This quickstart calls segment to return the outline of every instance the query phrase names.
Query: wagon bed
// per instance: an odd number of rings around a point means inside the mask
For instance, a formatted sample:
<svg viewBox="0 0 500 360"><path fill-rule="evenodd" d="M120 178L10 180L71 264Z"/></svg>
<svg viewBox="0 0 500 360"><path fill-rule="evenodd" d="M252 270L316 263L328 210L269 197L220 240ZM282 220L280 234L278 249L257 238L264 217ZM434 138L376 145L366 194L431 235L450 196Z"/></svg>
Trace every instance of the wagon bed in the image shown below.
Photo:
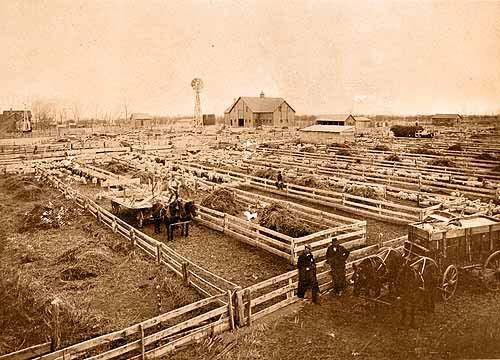
<svg viewBox="0 0 500 360"><path fill-rule="evenodd" d="M487 288L491 290L500 290L500 220L489 216L481 215L464 216L459 218L455 218L446 214L436 214L421 222L410 224L408 238L404 245L405 254L416 261L420 258L425 257L433 259L438 265L443 275L442 282L443 298L446 300L452 297L457 286L459 271L466 270L477 271Z"/></svg>

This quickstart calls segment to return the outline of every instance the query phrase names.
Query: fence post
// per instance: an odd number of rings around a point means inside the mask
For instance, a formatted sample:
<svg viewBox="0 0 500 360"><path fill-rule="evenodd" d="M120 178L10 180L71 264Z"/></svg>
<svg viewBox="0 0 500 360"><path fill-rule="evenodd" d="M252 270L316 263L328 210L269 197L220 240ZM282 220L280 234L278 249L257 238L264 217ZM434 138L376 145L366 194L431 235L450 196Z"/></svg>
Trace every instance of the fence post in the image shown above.
<svg viewBox="0 0 500 360"><path fill-rule="evenodd" d="M96 217L97 221L100 222L101 222L101 214L99 208L97 208Z"/></svg>
<svg viewBox="0 0 500 360"><path fill-rule="evenodd" d="M161 263L162 258L161 253L161 245L159 244L157 244L156 251L156 256L157 264L160 265Z"/></svg>
<svg viewBox="0 0 500 360"><path fill-rule="evenodd" d="M59 298L55 298L51 303L52 324L51 345L51 352L55 351L59 348L61 340L60 326L59 319L59 313L61 300Z"/></svg>
<svg viewBox="0 0 500 360"><path fill-rule="evenodd" d="M292 238L290 248L290 264L293 265L294 265L295 253L295 239Z"/></svg>
<svg viewBox="0 0 500 360"><path fill-rule="evenodd" d="M247 312L248 320L248 325L251 326L252 324L252 294L250 289L247 289L246 292L248 300L248 314Z"/></svg>
<svg viewBox="0 0 500 360"><path fill-rule="evenodd" d="M117 224L116 217L113 217L112 230L115 234L117 231Z"/></svg>
<svg viewBox="0 0 500 360"><path fill-rule="evenodd" d="M227 290L228 298L228 307L230 320L231 330L235 330L234 311L233 307L232 294L231 290Z"/></svg>
<svg viewBox="0 0 500 360"><path fill-rule="evenodd" d="M131 240L134 247L136 246L136 238L135 231L132 227L129 232L130 240Z"/></svg>
<svg viewBox="0 0 500 360"><path fill-rule="evenodd" d="M141 359L144 360L145 358L145 352L144 335L144 331L143 324L139 324L141 339Z"/></svg>
<svg viewBox="0 0 500 360"><path fill-rule="evenodd" d="M241 327L245 325L244 313L244 309L243 296L241 288L239 288L236 292L237 301L238 317L238 323L239 327Z"/></svg>
<svg viewBox="0 0 500 360"><path fill-rule="evenodd" d="M287 296L286 294L287 299L291 299L293 296L293 290L292 287L288 293L287 291ZM291 287L293 283L292 278L289 278L288 285Z"/></svg>
<svg viewBox="0 0 500 360"><path fill-rule="evenodd" d="M190 285L189 280L189 276L188 265L190 265L186 262L183 262L182 265L182 269L183 277L185 284L185 285L189 286Z"/></svg>

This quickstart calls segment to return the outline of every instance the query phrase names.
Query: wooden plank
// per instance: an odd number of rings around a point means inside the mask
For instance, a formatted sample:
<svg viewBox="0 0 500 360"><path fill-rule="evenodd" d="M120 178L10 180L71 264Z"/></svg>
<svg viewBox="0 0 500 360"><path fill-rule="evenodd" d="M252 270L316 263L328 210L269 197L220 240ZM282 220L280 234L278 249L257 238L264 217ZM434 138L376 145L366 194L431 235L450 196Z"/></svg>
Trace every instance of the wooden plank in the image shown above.
<svg viewBox="0 0 500 360"><path fill-rule="evenodd" d="M290 255L289 253L286 253L267 245L260 242L254 240L248 237L235 232L233 230L227 229L226 228L226 232L239 240L244 242L250 245L263 249L276 255L284 258L289 259Z"/></svg>
<svg viewBox="0 0 500 360"><path fill-rule="evenodd" d="M252 304L254 307L266 302L274 298L279 296L284 295L296 289L296 288L297 287L292 284L287 284L284 286L280 288L267 293L256 298L252 300Z"/></svg>
<svg viewBox="0 0 500 360"><path fill-rule="evenodd" d="M177 339L166 344L146 352L146 359L152 359L157 358L169 353L175 351L175 349L181 346L196 342L202 339L210 336L214 336L230 329L230 325L228 319L222 319L212 324L202 327L196 331L191 333L184 337ZM134 357L130 360L139 360L141 357Z"/></svg>
<svg viewBox="0 0 500 360"><path fill-rule="evenodd" d="M0 360L26 360L40 356L50 352L51 348L51 343L49 342L36 345L26 348L7 354L0 356Z"/></svg>
<svg viewBox="0 0 500 360"><path fill-rule="evenodd" d="M249 229L235 224L231 222L231 219L227 224L229 229L241 231L244 235L249 237L251 236L255 238L255 240L261 239L260 240L264 241L270 245L275 246L281 249L288 250L289 250L290 246L290 243L286 242L286 243L270 238L262 234L258 233L254 230Z"/></svg>
<svg viewBox="0 0 500 360"><path fill-rule="evenodd" d="M155 333L140 339L119 347L94 356L87 358L87 360L107 360L112 359L135 350L140 350L143 344L145 347L168 336L169 336L186 329L200 324L204 321L222 314L221 309L225 309L225 305L223 307L212 310L186 321Z"/></svg>
<svg viewBox="0 0 500 360"><path fill-rule="evenodd" d="M297 295L292 297L284 300L271 306L264 309L258 312L253 315L255 321L282 308L291 304L299 300L298 299Z"/></svg>
<svg viewBox="0 0 500 360"><path fill-rule="evenodd" d="M127 338L129 336L134 335L139 333L139 325L141 324L145 330L146 329L150 328L198 309L200 309L216 301L222 295L218 295L187 305L169 312L128 327L124 329L100 336L68 347L46 355L41 356L38 360L47 360L68 358L72 354L79 353L110 342L115 340Z"/></svg>

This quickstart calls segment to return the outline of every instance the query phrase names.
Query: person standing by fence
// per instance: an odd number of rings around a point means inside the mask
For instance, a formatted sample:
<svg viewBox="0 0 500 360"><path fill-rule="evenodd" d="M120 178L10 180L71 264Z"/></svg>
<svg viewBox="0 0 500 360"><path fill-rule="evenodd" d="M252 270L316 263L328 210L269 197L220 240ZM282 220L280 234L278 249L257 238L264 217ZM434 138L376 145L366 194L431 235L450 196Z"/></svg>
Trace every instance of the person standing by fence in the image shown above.
<svg viewBox="0 0 500 360"><path fill-rule="evenodd" d="M342 245L337 244L337 239L333 236L331 245L328 247L326 255L327 262L330 266L332 279L332 285L335 292L337 296L341 296L343 291L345 287L346 265L346 261L350 253L349 250L345 249Z"/></svg>
<svg viewBox="0 0 500 360"><path fill-rule="evenodd" d="M314 257L312 253L310 245L306 245L304 251L298 258L297 267L298 265L299 276L298 289L297 296L303 299L307 290L311 288L312 294L312 299L314 304L319 304L319 288L317 279L316 274L316 266Z"/></svg>

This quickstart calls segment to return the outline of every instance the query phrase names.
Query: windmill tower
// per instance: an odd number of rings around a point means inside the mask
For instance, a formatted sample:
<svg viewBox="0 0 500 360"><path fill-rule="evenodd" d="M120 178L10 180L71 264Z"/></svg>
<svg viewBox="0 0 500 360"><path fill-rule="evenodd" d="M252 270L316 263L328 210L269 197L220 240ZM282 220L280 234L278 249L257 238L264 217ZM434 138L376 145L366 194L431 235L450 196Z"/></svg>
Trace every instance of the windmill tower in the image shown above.
<svg viewBox="0 0 500 360"><path fill-rule="evenodd" d="M200 93L203 87L203 82L201 78L194 78L191 83L191 85L195 93L195 97L194 118L194 125L195 127L200 126L202 126L202 117L201 108L200 97Z"/></svg>

